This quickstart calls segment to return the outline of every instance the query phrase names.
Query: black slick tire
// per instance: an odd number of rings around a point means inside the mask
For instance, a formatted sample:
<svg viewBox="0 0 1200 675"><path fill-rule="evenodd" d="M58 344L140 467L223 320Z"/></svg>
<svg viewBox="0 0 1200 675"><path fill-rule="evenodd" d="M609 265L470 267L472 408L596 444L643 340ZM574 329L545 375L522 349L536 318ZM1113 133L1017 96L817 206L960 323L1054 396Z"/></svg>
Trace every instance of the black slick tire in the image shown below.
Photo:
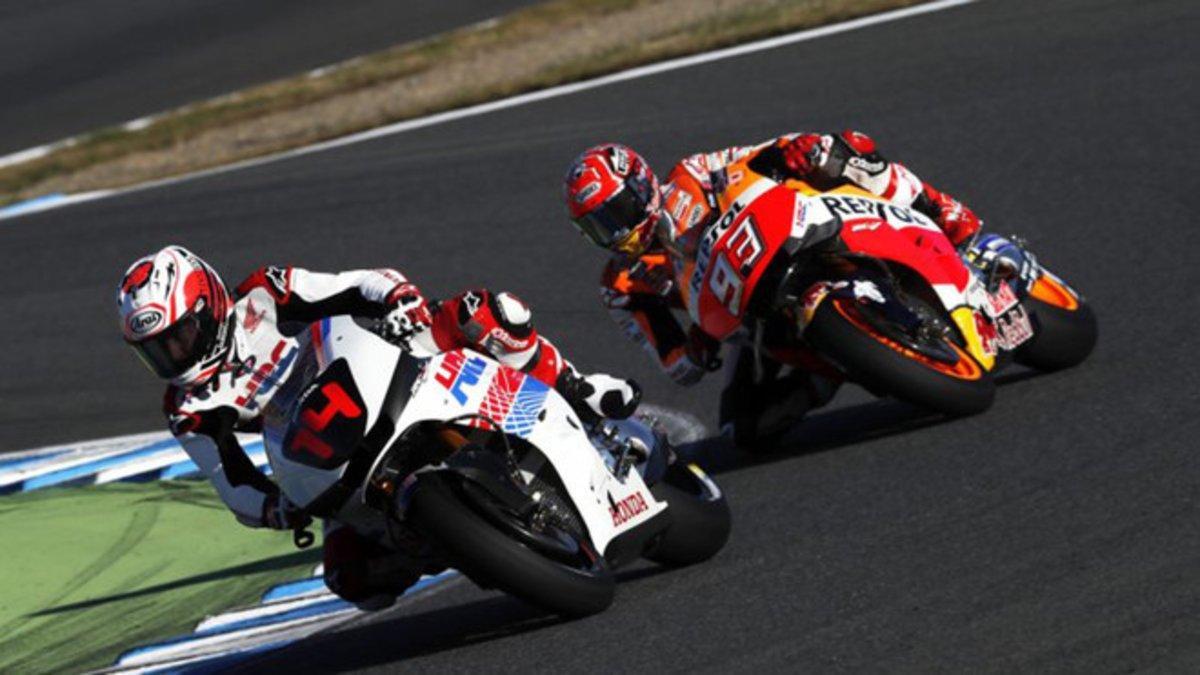
<svg viewBox="0 0 1200 675"><path fill-rule="evenodd" d="M610 606L615 594L615 580L601 559L596 561L592 569L576 569L547 558L501 532L468 506L455 488L455 478L432 472L421 476L410 503L407 518L415 522L419 529L447 553L453 565L477 583L502 590L535 606L565 617L582 617L600 612Z"/></svg>
<svg viewBox="0 0 1200 675"><path fill-rule="evenodd" d="M704 481L678 460L668 468L664 478L650 488L655 499L667 502L672 524L650 548L643 557L660 564L676 567L698 563L709 559L722 549L728 540L731 528L731 513L724 496L713 483Z"/></svg>
<svg viewBox="0 0 1200 675"><path fill-rule="evenodd" d="M846 302L851 307L839 308L840 299L829 298L819 306L805 333L807 340L828 358L841 366L852 379L878 393L883 393L932 410L954 416L964 416L980 413L990 407L995 397L995 381L965 352L954 346L961 360L958 364L968 375L960 377L944 373L891 347L861 324L856 325L842 312L853 312L852 303Z"/></svg>
<svg viewBox="0 0 1200 675"><path fill-rule="evenodd" d="M1072 367L1079 364L1089 356L1096 344L1098 332L1096 316L1088 304L1081 302L1072 310L1029 297L1022 302L1030 314L1035 327L1035 335L1015 351L1015 360L1022 364L1042 371L1053 371Z"/></svg>

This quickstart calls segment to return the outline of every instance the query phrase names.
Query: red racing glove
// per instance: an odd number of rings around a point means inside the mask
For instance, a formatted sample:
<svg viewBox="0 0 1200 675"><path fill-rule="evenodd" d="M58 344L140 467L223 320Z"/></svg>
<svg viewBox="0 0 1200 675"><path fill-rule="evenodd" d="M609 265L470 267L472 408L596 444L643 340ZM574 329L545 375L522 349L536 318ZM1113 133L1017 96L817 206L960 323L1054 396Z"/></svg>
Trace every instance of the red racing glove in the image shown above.
<svg viewBox="0 0 1200 675"><path fill-rule="evenodd" d="M821 135L809 133L800 135L789 141L786 141L782 147L782 152L785 164L794 175L802 177L809 175L823 164L823 156L825 152Z"/></svg>
<svg viewBox="0 0 1200 675"><path fill-rule="evenodd" d="M933 202L941 213L936 222L943 230L951 241L956 246L969 239L977 233L981 226L981 221L970 208L946 194L926 187L925 193Z"/></svg>

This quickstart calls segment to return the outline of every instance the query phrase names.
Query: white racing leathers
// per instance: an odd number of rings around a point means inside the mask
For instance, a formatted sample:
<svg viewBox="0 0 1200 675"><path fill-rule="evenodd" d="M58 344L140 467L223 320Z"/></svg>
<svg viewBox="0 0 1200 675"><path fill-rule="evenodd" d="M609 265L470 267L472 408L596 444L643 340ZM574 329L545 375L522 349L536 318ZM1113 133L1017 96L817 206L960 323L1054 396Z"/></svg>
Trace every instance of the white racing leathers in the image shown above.
<svg viewBox="0 0 1200 675"><path fill-rule="evenodd" d="M258 270L237 287L238 300L233 307L230 355L218 373L201 386L187 388L169 387L164 398L164 410L172 431L189 456L212 483L225 503L242 523L252 527L264 527L264 507L269 496L278 494L277 486L253 465L234 435L235 431L259 432L263 408L293 366L300 347L297 337L289 337L291 330L281 331L281 325L299 328L322 317L343 314L379 318L387 311L392 293L408 283L402 274L392 269L347 271L337 274L317 273L295 268L269 267Z"/></svg>

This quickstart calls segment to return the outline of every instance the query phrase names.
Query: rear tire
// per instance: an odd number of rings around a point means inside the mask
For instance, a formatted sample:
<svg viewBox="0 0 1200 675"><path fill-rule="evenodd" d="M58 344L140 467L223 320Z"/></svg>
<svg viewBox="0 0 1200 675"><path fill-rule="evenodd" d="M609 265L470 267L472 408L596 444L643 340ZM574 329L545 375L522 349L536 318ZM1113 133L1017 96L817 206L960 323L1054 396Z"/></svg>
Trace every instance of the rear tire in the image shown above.
<svg viewBox="0 0 1200 675"><path fill-rule="evenodd" d="M900 346L874 331L864 321L854 322L846 315L857 312L853 302L837 298L828 298L818 308L804 335L811 344L847 371L852 379L875 391L884 392L902 400L953 416L964 416L983 412L993 403L996 385L990 375L964 350L947 340L946 344L958 355L959 361L951 367L962 374L952 375L916 357L907 355Z"/></svg>
<svg viewBox="0 0 1200 675"><path fill-rule="evenodd" d="M1081 301L1073 310L1051 304L1032 297L1028 297L1022 302L1030 314L1035 327L1035 336L1016 350L1015 355L1017 362L1039 370L1048 371L1060 370L1078 365L1089 356L1097 341L1098 331L1096 316L1088 304Z"/></svg>
<svg viewBox="0 0 1200 675"><path fill-rule="evenodd" d="M531 604L566 617L582 617L600 612L610 606L615 594L615 579L599 555L589 569L571 567L547 558L501 532L468 506L451 477L432 472L422 474L411 500L407 516L431 540L446 552L452 564L479 585L498 588Z"/></svg>
<svg viewBox="0 0 1200 675"><path fill-rule="evenodd" d="M708 560L721 550L728 540L731 528L731 513L724 496L714 484L707 483L678 460L668 468L662 480L649 488L655 499L666 502L671 520L670 526L643 557L666 566L685 566Z"/></svg>

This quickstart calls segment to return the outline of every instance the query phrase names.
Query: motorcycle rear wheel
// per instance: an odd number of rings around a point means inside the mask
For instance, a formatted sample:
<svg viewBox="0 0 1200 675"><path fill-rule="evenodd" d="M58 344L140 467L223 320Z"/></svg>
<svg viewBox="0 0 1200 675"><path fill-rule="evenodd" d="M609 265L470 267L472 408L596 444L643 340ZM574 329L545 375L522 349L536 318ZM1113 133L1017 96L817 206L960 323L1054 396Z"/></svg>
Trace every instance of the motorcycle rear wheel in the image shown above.
<svg viewBox="0 0 1200 675"><path fill-rule="evenodd" d="M414 522L425 535L447 553L453 565L481 586L498 588L533 605L565 617L583 617L600 612L610 606L615 594L615 579L600 555L580 566L571 566L548 558L503 533L471 508L452 477L435 472L420 475L405 518Z"/></svg>
<svg viewBox="0 0 1200 675"><path fill-rule="evenodd" d="M972 415L986 410L994 401L995 383L991 376L962 348L947 338L942 338L938 347L956 356L956 360L952 363L931 358L900 343L876 329L860 314L854 301L843 298L828 298L817 310L804 334L809 342L821 352L843 368L852 379L874 391L889 394L899 399L952 416Z"/></svg>
<svg viewBox="0 0 1200 675"><path fill-rule="evenodd" d="M1036 283L1031 294L1022 301L1036 327L1033 338L1019 347L1015 353L1017 362L1039 370L1052 371L1072 367L1084 361L1094 348L1098 334L1097 319L1090 306L1050 277L1042 276Z"/></svg>

